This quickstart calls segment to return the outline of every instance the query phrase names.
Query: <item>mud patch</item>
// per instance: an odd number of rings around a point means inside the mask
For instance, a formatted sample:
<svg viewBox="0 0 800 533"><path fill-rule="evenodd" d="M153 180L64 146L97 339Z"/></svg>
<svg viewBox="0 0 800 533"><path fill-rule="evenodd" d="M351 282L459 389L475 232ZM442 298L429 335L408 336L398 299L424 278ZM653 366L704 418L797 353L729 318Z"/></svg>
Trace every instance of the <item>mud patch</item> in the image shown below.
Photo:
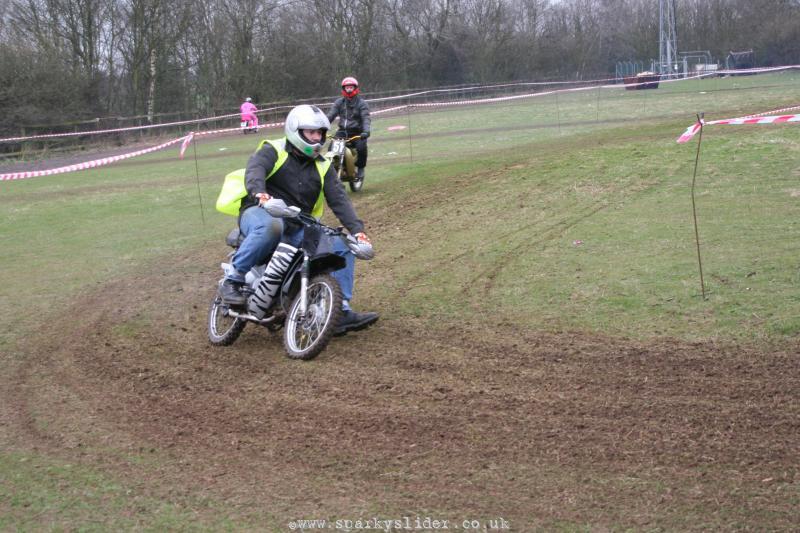
<svg viewBox="0 0 800 533"><path fill-rule="evenodd" d="M566 522L603 527L654 525L684 529L698 528L690 509L723 509L719 524L747 524L783 528L793 523L792 502L797 496L800 419L798 346L758 347L661 339L647 343L572 332L546 333L517 329L513 323L447 323L393 316L389 307L375 328L337 339L313 362L294 362L284 357L279 336L250 325L233 347L215 348L206 343L205 314L212 295L219 250L195 252L179 259L171 275L149 273L116 282L80 299L64 321L43 330L28 342L26 361L5 378L3 400L14 412L8 426L22 443L91 464L101 463L123 475L142 480L154 493L190 492L223 498L241 512L258 505L288 519L306 516L359 517L366 512L436 514L446 517L503 516L519 531Z"/></svg>

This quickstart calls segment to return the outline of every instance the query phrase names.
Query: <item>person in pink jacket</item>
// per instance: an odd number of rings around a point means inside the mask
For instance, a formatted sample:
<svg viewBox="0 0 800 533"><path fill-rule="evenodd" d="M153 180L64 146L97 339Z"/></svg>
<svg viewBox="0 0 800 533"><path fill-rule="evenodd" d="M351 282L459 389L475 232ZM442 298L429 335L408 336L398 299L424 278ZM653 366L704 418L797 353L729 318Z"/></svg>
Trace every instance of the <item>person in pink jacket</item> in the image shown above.
<svg viewBox="0 0 800 533"><path fill-rule="evenodd" d="M252 102L252 98L247 97L240 107L241 119L243 123L247 123L248 128L258 128L258 119L256 114L257 108Z"/></svg>

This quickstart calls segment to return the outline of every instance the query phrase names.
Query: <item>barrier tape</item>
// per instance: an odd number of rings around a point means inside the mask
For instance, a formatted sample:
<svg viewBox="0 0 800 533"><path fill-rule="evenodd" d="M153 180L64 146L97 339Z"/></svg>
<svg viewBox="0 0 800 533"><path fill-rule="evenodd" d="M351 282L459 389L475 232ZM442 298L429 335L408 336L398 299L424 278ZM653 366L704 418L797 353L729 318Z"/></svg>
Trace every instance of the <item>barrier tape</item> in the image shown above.
<svg viewBox="0 0 800 533"><path fill-rule="evenodd" d="M156 151L177 143L182 142L179 155L182 160L186 150L196 136L235 132L246 128L241 127L193 132L155 147L126 154L54 169L39 171L33 171L4 174L0 174L0 180L11 180L50 175L81 170L106 165L121 160ZM501 102L534 97L540 97L563 92L573 92L591 90L596 87L579 87L573 88L501 97L419 104L409 104L376 111L371 114L376 115L404 109L417 107L421 108ZM257 128L268 128L282 126L284 122L260 124ZM665 82L676 81L682 81L689 78L678 80L665 80Z"/></svg>
<svg viewBox="0 0 800 533"><path fill-rule="evenodd" d="M157 146L128 153L46 170L16 172L0 174L0 181L16 180L78 171L103 166L126 159L158 151L181 142L180 156L183 160L184 153L194 138L199 136L242 131L242 127L194 132L161 144ZM259 125L259 129L279 126L285 124L282 122Z"/></svg>
<svg viewBox="0 0 800 533"><path fill-rule="evenodd" d="M687 142L693 138L695 134L699 131L703 124L702 120L695 123L691 126L677 139L677 143L682 144Z"/></svg>
<svg viewBox="0 0 800 533"><path fill-rule="evenodd" d="M4 138L0 138L0 143L77 136L86 136L110 133L129 132L157 128L211 122L239 116L240 112L204 118L160 124L78 132L45 134ZM585 80L533 82L520 82L503 84L483 85L476 85L462 88L434 89L387 97L367 99L367 102L379 102L405 99L438 93L457 92L514 87L599 83L604 82L616 81L620 78L601 78L603 79ZM680 78L675 74L673 79L660 79L662 83L685 81L707 77L740 74L755 74L800 69L800 65L789 65L785 66L734 70L721 70ZM256 115L294 107L285 105L255 111ZM622 86L617 83L578 88L585 90L600 88L618 88ZM412 104L372 112L376 114L405 108ZM648 82L638 84L625 84L626 87L641 85ZM312 104L322 108L331 104ZM551 91L544 94L551 94L556 91Z"/></svg>
<svg viewBox="0 0 800 533"><path fill-rule="evenodd" d="M772 115L778 113L784 113L787 111L792 111L798 109L800 109L800 105L796 106L773 110L765 112L747 115L744 117L755 117L768 115Z"/></svg>
<svg viewBox="0 0 800 533"><path fill-rule="evenodd" d="M422 108L446 106L467 105L491 103L546 96L563 93L589 91L601 88L620 88L619 84L611 84L609 85L604 85L553 90L501 97L488 98L442 102L407 104L379 110L371 113L371 115L376 115L389 112L415 108ZM702 78L708 76L708 74L701 74L692 77L660 80L660 83L671 83L685 81ZM625 84L624 87L635 87L651 84L650 80L645 82Z"/></svg>
<svg viewBox="0 0 800 533"><path fill-rule="evenodd" d="M200 136L239 131L250 128L242 127L236 127L238 128L233 128L214 130L202 131L189 133L187 136L183 137L184 141L182 144L179 156L181 160L183 159L185 151L191 143L194 137ZM284 125L286 122L276 122L274 123L267 123L258 125L257 129L267 129Z"/></svg>
<svg viewBox="0 0 800 533"><path fill-rule="evenodd" d="M239 117L241 113L234 113L232 114L222 115L201 119L197 119L160 124L100 130L92 130L88 131L35 135L29 136L4 138L0 139L0 143L5 142L14 142L54 138L81 136L86 136L111 133L127 132L166 127L171 127L189 124L193 124L211 122L234 117ZM282 106L255 111L256 115L278 110L292 106ZM234 130L243 128L233 128ZM259 128L263 127L259 124Z"/></svg>
<svg viewBox="0 0 800 533"><path fill-rule="evenodd" d="M179 155L179 159L183 159L185 151L189 145L192 141L195 133L191 132L184 138L183 144L182 142Z"/></svg>
<svg viewBox="0 0 800 533"><path fill-rule="evenodd" d="M676 141L680 144L686 143L694 137L694 136L702 127L710 125L734 125L757 124L769 124L793 122L800 122L800 114L787 115L765 116L757 117L753 116L719 120L705 122L703 121L697 122L688 128Z"/></svg>
<svg viewBox="0 0 800 533"><path fill-rule="evenodd" d="M204 118L158 124L99 130L88 130L84 131L46 134L0 138L0 143L7 142L16 142L56 138L105 134L137 131L151 129L201 123L212 122L240 116L240 112ZM478 85L464 88L452 89L435 89L389 97L368 99L367 102L376 102L402 99L438 93L521 86L569 84L590 83L601 81L612 81L614 78L596 80L580 81L523 82L510 84L484 85ZM293 105L285 105L255 111L256 115L284 109L292 109ZM320 108L331 104L311 104Z"/></svg>
<svg viewBox="0 0 800 533"><path fill-rule="evenodd" d="M103 166L122 160L154 152L166 148L179 142L185 139L185 137L181 137L153 147L129 153L71 165L45 170L16 172L12 173L0 174L0 181L14 180L65 173Z"/></svg>
<svg viewBox="0 0 800 533"><path fill-rule="evenodd" d="M369 102L377 102L395 100L438 93L453 92L463 92L475 90L496 89L513 87L565 85L594 84L605 82L618 82L619 77L586 80L529 82L520 82L501 84L476 85L464 87L457 87L442 89L432 89L401 95L387 97L366 99ZM682 81L706 77L741 74L767 73L795 69L800 69L800 65L788 65L784 66L734 70L721 70L705 72L696 75L683 78L681 74L663 74L661 82ZM619 82L608 85L600 85L604 88L620 88ZM663 79L664 76L675 78L673 79ZM598 88L595 84L591 89ZM624 84L629 87L632 84Z"/></svg>
<svg viewBox="0 0 800 533"><path fill-rule="evenodd" d="M185 151L195 137L199 136L240 131L247 128L241 127L194 132L154 147L125 154L48 170L0 174L0 181L21 179L70 172L102 166L118 161L157 151L182 141L179 158L183 159ZM597 88L618 88L619 84L571 88L501 97L443 102L411 104L401 105L374 111L372 116L406 109L450 106L501 102L526 98L547 96L560 93L593 90ZM800 115L767 116L759 118L755 114L740 118L692 124L678 140L677 143L687 143L699 130L701 125L722 124L750 124L784 122L794 122L800 120ZM706 77L711 74L704 73L696 76L664 80L660 82L665 83L684 81ZM259 124L258 128L269 128L283 126L284 122ZM796 66L765 69L751 69L759 72L800 68ZM626 87L644 85L652 82L643 82L635 84L625 84ZM751 71L722 71L714 74L729 72L743 73ZM163 127L169 124L161 124L147 127ZM180 124L199 121L195 120L172 124ZM87 133L74 133L70 135L79 135ZM236 113L225 117L237 116ZM786 110L800 108L796 106ZM121 130L105 130L108 132ZM0 142L8 140L0 138ZM269 111L262 110L257 113ZM103 131L91 132L102 133Z"/></svg>

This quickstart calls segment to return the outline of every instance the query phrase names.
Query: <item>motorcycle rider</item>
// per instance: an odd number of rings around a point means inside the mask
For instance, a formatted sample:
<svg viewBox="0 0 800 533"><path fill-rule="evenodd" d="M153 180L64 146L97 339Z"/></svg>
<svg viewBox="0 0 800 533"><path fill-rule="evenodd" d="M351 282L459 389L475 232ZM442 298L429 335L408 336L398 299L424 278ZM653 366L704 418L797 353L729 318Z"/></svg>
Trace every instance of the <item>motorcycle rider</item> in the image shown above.
<svg viewBox="0 0 800 533"><path fill-rule="evenodd" d="M334 102L332 107L327 113L327 118L331 122L339 116L338 133L344 132L347 138L355 136L361 136L352 143L357 151L356 170L356 177L359 181L364 179L364 170L367 163L367 140L370 135L371 121L368 103L359 95L359 83L355 77L348 76L341 81L342 95Z"/></svg>
<svg viewBox="0 0 800 533"><path fill-rule="evenodd" d="M258 128L257 107L252 103L252 99L250 97L246 97L245 102L242 103L240 107L241 121L248 123L248 128Z"/></svg>
<svg viewBox="0 0 800 533"><path fill-rule="evenodd" d="M239 217L239 226L244 239L232 258L233 271L227 274L220 291L224 302L232 306L246 305L246 299L241 291L247 271L270 255L281 241L300 247L304 228L290 219L274 218L260 206L273 197L283 200L287 205L299 207L303 213L321 212L323 198L346 229L362 243L370 242L364 231L364 224L358 217L333 167L329 167L324 176L320 175L315 161L324 159L320 154L330 124L326 116L319 108L309 105L299 105L292 109L286 118L284 140L265 142L248 160L245 176L246 197L242 199ZM346 258L346 267L332 273L342 288L344 314L334 333L338 335L365 328L378 320L379 314L371 312L355 312L349 307L353 289L355 257L341 240L337 240L336 253ZM278 154L278 148L285 150L286 154Z"/></svg>

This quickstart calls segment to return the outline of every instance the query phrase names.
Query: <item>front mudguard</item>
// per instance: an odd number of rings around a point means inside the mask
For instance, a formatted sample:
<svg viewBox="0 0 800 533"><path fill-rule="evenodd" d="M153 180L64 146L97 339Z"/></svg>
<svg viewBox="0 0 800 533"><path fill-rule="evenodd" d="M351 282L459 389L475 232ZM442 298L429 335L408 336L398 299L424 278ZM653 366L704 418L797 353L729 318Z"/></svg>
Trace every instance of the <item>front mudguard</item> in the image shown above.
<svg viewBox="0 0 800 533"><path fill-rule="evenodd" d="M345 150L344 158L345 160L345 170L347 174L347 180L350 181L356 178L356 169L355 165L356 159L356 153L354 149L348 147Z"/></svg>

